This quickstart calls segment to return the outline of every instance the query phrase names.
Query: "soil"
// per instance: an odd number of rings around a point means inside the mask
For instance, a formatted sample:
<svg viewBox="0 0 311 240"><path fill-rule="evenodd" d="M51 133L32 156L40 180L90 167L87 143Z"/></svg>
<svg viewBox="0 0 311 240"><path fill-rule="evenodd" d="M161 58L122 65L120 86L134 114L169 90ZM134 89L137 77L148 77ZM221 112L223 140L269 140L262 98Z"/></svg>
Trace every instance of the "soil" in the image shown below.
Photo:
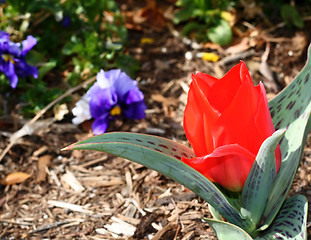
<svg viewBox="0 0 311 240"><path fill-rule="evenodd" d="M215 235L208 225L199 219L210 216L207 203L181 185L149 169L124 159L107 154L91 151L61 151L62 148L74 142L92 136L89 122L76 126L71 123L72 115L68 114L60 121L50 121L49 114L45 115L35 122L36 128L32 134L20 138L10 148L0 163L0 179L14 172L25 172L31 176L19 184L7 185L0 185L0 239L173 239L216 239ZM140 121L118 120L110 124L108 131L127 131L151 134L168 138L188 145L182 126L183 112L186 103L187 91L191 78L191 73L198 71L204 72L219 78L241 60L246 62L255 85L262 80L266 88L268 99L272 98L292 81L305 64L307 47L310 41L310 20L306 19L304 29L288 29L279 18L279 24L270 25L256 24L259 20L248 21L238 20L235 26L235 35L231 45L224 47L209 43L205 44L183 37L180 33L180 26L176 27L170 23L174 9L173 5L167 1L157 7L155 14L143 15L141 11L146 9L143 1L127 1L119 1L121 9L128 18L129 37L128 52L140 62L140 71L136 74L140 89L144 92L147 106L146 119ZM311 202L311 138L310 133L303 157L289 195L304 194ZM9 137L26 123L18 113L0 119L0 152L9 145ZM195 56L199 52L212 52L220 56L220 61L210 62ZM267 65L269 70L258 71L264 53L268 53ZM307 227L310 236L311 215L309 213ZM140 22L132 16L142 16ZM158 16L157 21L149 16ZM147 43L143 43L142 39L149 39Z"/></svg>

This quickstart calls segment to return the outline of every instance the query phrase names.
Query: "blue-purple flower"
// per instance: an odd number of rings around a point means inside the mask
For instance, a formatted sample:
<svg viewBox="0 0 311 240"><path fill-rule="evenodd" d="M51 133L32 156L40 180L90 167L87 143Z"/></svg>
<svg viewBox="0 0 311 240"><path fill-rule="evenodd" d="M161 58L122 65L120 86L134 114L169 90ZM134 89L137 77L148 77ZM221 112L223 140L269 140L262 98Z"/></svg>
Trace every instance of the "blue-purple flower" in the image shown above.
<svg viewBox="0 0 311 240"><path fill-rule="evenodd" d="M0 71L6 75L10 82L12 88L15 88L18 82L18 77L32 76L37 79L38 75L38 71L36 67L28 65L25 58L27 53L32 47L36 45L37 41L33 36L28 36L26 40L22 41L22 43L14 43L9 40L9 34L0 30Z"/></svg>
<svg viewBox="0 0 311 240"><path fill-rule="evenodd" d="M101 134L105 132L108 126L110 120L114 119L119 116L130 119L143 119L145 116L145 111L146 107L143 94L139 89L136 81L131 79L127 74L118 69L115 69L108 71L101 70L97 75L97 80L82 99L84 99L78 102L73 110L73 113L76 117L72 120L76 125L92 117L95 119L92 125L92 130L95 135ZM85 104L86 100L89 103L88 108Z"/></svg>
<svg viewBox="0 0 311 240"><path fill-rule="evenodd" d="M71 18L68 16L64 16L64 17L62 21L62 25L66 28L70 27L71 25Z"/></svg>

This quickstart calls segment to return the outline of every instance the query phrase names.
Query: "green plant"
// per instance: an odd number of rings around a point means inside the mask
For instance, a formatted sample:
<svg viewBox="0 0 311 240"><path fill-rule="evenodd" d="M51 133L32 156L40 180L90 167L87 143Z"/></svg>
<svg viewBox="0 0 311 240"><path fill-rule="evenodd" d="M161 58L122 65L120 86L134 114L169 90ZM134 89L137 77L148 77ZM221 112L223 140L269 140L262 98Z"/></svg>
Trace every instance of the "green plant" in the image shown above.
<svg viewBox="0 0 311 240"><path fill-rule="evenodd" d="M230 9L235 3L235 1L229 0L216 1L210 0L178 0L176 3L177 6L181 8L175 15L173 20L176 25L182 22L187 22L183 29L183 34L188 35L193 32L197 33L196 34L196 39L206 41L209 40L216 43L221 45L225 45L230 43L232 38L232 34L231 27L225 16L224 12Z"/></svg>
<svg viewBox="0 0 311 240"><path fill-rule="evenodd" d="M303 28L304 24L302 16L303 16L301 10L303 5L308 6L310 6L309 5L308 1L301 1L277 0L266 0L262 1L256 1L257 6L261 6L266 16L268 16L268 19L281 16L283 21L286 23L287 27L293 28L291 27ZM300 6L300 9L297 7Z"/></svg>
<svg viewBox="0 0 311 240"><path fill-rule="evenodd" d="M201 85L195 81L194 86L201 90L194 93L189 91L193 95L188 98L194 106L187 114L190 119L199 124L186 127L192 136L198 139L198 146L203 148L209 145L214 145L218 138L228 144L225 155L216 149L208 155L198 156L195 147L193 151L187 147L167 139L149 135L119 132L103 134L73 144L65 148L65 150L95 150L114 154L144 165L161 173L184 185L209 203L211 212L215 219L204 219L215 230L217 237L221 240L241 239L248 240L299 239L303 240L307 239L306 230L308 207L307 198L301 195L297 195L286 199L300 162L311 125L311 99L310 95L311 83L310 79L311 71L311 61L308 57L306 65L289 86L269 102L269 109L274 126L277 131L263 141L249 172L245 183L238 192L232 192L219 184L215 184L215 177L206 171L209 176L205 176L204 170L211 170L217 173L226 181L241 176L239 171L219 167L219 161L229 162L233 161L242 166L246 160L241 153L236 154L232 145L237 145L241 137L237 135L233 143L228 139L228 135L222 133L225 129L229 132L235 129L229 129L236 125L238 117L235 117L228 103L211 102L219 92L211 91L216 89L220 82L211 77L209 81L201 81ZM213 116L220 116L218 109L227 108L234 124L228 122L215 129ZM256 124L260 121L267 119L261 111L250 124L246 131L257 130ZM196 163L200 170L196 170L185 163L184 158L191 159L202 158ZM282 155L280 168L277 173L276 154L276 148L279 143ZM205 169L203 161L207 158L215 158L219 160L211 159L211 168ZM253 96L246 88L240 88L238 92L248 97ZM227 76L225 82L228 87L233 79ZM243 102L242 98L233 98L232 103ZM256 141L250 137L248 144L254 145ZM234 75L246 74L242 71L236 71ZM237 108L235 114L241 114ZM199 131L201 124L204 131ZM309 57L311 53L311 47L309 47ZM250 110L246 115L252 115ZM197 78L202 80L202 75ZM231 93L230 88L226 93ZM227 158L220 159L223 155ZM210 81L215 83L209 85ZM245 83L245 87L250 85Z"/></svg>
<svg viewBox="0 0 311 240"><path fill-rule="evenodd" d="M48 102L63 93L65 84L69 87L75 86L90 77L95 75L101 68L105 69L118 68L126 71L129 75L133 76L139 67L138 62L126 53L126 46L127 32L120 12L118 6L114 0L95 1L71 0L65 1L57 0L7 0L5 4L0 6L3 10L3 15L0 15L0 26L1 30L8 32L13 40L18 41L24 38L26 34L31 34L39 41L28 56L28 61L39 68L39 78L36 80L23 79L17 87L25 91L21 100L26 101L27 106L24 110L29 113L33 113L37 111ZM57 79L57 81L51 81L52 78ZM42 95L43 92L47 93Z"/></svg>

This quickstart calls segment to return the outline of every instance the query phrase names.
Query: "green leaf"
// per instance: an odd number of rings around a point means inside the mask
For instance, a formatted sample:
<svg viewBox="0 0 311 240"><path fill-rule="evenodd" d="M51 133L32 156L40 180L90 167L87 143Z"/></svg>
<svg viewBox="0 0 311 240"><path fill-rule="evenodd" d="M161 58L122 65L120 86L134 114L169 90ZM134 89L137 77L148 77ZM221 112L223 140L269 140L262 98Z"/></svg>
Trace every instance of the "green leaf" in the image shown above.
<svg viewBox="0 0 311 240"><path fill-rule="evenodd" d="M43 76L55 67L56 67L57 63L56 61L49 61L51 62L47 62L42 65L39 69L39 74L38 78L41 79L43 78Z"/></svg>
<svg viewBox="0 0 311 240"><path fill-rule="evenodd" d="M65 148L64 150L72 150L76 149L85 150L95 150L110 153L118 156L123 157L152 169L178 182L188 188L214 207L221 215L229 221L245 229L249 229L253 227L248 219L242 219L239 212L228 201L221 191L203 175L186 164L179 160L183 156L189 158L195 157L193 151L187 147L173 141L167 139L149 135L121 132L120 132L99 135L71 145Z"/></svg>
<svg viewBox="0 0 311 240"><path fill-rule="evenodd" d="M303 150L311 124L310 122L311 104L311 63L310 59L311 49L309 46L309 56L306 65L287 88L285 89L269 103L271 116L276 129L287 129L284 138L280 141L280 145L282 156L282 161L280 169L274 182L263 215L265 221L264 225L259 229L263 230L266 229L271 223L282 205L294 179L295 174L299 165L302 156Z"/></svg>
<svg viewBox="0 0 311 240"><path fill-rule="evenodd" d="M195 22L190 22L186 24L183 29L182 32L183 35L189 35L191 32L196 31L202 28L206 29L204 28L206 27L201 24L203 23Z"/></svg>
<svg viewBox="0 0 311 240"><path fill-rule="evenodd" d="M97 147L93 150L98 150L98 146L101 146L101 144L109 143L113 143L117 144L118 143L122 144L127 142L129 145L146 147L174 158L181 160L181 157L191 158L195 157L194 152L188 147L168 139L150 135L134 133L126 132L112 132L101 135L95 136L82 141L80 141L71 145L66 148L68 150L72 150L73 148L78 149L88 149L83 146L89 147Z"/></svg>
<svg viewBox="0 0 311 240"><path fill-rule="evenodd" d="M218 239L219 240L253 240L253 239L249 234L239 227L230 223L212 219L204 218L203 221L208 223L213 229L215 232Z"/></svg>
<svg viewBox="0 0 311 240"><path fill-rule="evenodd" d="M175 24L178 24L183 21L185 21L191 18L193 18L194 14L193 14L195 10L196 9L191 6L186 7L188 8L184 8L175 13L173 20L174 25Z"/></svg>
<svg viewBox="0 0 311 240"><path fill-rule="evenodd" d="M304 24L303 20L301 16L295 7L288 4L283 4L281 8L281 15L286 24L289 26L293 25L299 28L303 28Z"/></svg>
<svg viewBox="0 0 311 240"><path fill-rule="evenodd" d="M226 45L230 43L232 39L232 31L230 26L228 22L223 19L219 19L218 23L214 26L209 28L207 34L208 38L214 43L217 43L221 45Z"/></svg>
<svg viewBox="0 0 311 240"><path fill-rule="evenodd" d="M263 237L254 238L257 240L271 240L275 239L294 240L306 240L307 238L306 228L308 208L308 203L306 197L302 195L296 195L298 196L293 196L285 201L281 209L272 224L265 233Z"/></svg>
<svg viewBox="0 0 311 240"><path fill-rule="evenodd" d="M259 223L267 201L273 181L276 175L275 154L275 149L281 138L284 136L285 132L284 130L278 130L270 137L265 140L261 146L245 184L243 189L242 196L242 205L241 212L243 216L249 217L256 227L258 223Z"/></svg>
<svg viewBox="0 0 311 240"><path fill-rule="evenodd" d="M130 76L134 78L135 75L138 70L139 70L140 66L139 62L134 58L130 55L122 54L116 58L116 67L121 69L127 73Z"/></svg>

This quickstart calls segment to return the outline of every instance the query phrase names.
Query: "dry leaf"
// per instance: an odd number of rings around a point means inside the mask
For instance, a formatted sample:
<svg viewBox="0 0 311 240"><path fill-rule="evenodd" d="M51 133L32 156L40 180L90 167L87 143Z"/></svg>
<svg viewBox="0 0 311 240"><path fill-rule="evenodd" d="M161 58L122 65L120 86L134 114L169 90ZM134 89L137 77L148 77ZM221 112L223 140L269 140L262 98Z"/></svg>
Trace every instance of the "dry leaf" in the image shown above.
<svg viewBox="0 0 311 240"><path fill-rule="evenodd" d="M32 176L28 174L23 172L16 172L14 173L8 174L6 177L0 180L0 184L5 185L11 185L24 182L26 180L30 177Z"/></svg>
<svg viewBox="0 0 311 240"><path fill-rule="evenodd" d="M53 118L49 118L47 119L41 120L33 123L32 121L27 122L22 128L12 134L10 138L10 142L12 142L19 138L20 138L27 135L31 135L40 132L41 130L45 130L56 120Z"/></svg>
<svg viewBox="0 0 311 240"><path fill-rule="evenodd" d="M55 119L59 121L63 120L64 116L69 113L69 112L68 108L66 104L62 104L60 105L56 105L53 109Z"/></svg>
<svg viewBox="0 0 311 240"><path fill-rule="evenodd" d="M40 157L38 161L38 173L36 179L37 182L44 182L46 179L46 168L50 166L50 162L52 158L52 156L50 155L45 155L41 157Z"/></svg>
<svg viewBox="0 0 311 240"><path fill-rule="evenodd" d="M242 52L250 48L249 42L247 37L245 37L240 41L241 42L237 44L227 48L226 51L226 52L230 54L234 54Z"/></svg>
<svg viewBox="0 0 311 240"><path fill-rule="evenodd" d="M260 5L254 0L243 0L239 3L243 6L243 13L244 11L243 17L245 17L247 19L252 19L258 15L260 15L264 12L263 11Z"/></svg>
<svg viewBox="0 0 311 240"><path fill-rule="evenodd" d="M266 49L264 53L261 58L261 62L260 64L259 71L268 81L264 84L268 87L274 91L275 93L278 92L278 87L274 78L273 73L269 66L267 62L270 50L270 46L269 42L267 42Z"/></svg>
<svg viewBox="0 0 311 240"><path fill-rule="evenodd" d="M231 27L235 25L234 24L236 23L236 14L232 12L225 11L221 11L220 16L229 23Z"/></svg>
<svg viewBox="0 0 311 240"><path fill-rule="evenodd" d="M164 17L163 11L159 8L158 8L155 0L149 0L151 1L147 1L147 5L139 11L138 16L145 20L146 24L147 22L149 26L157 30L159 30L165 27L166 25L166 21Z"/></svg>

